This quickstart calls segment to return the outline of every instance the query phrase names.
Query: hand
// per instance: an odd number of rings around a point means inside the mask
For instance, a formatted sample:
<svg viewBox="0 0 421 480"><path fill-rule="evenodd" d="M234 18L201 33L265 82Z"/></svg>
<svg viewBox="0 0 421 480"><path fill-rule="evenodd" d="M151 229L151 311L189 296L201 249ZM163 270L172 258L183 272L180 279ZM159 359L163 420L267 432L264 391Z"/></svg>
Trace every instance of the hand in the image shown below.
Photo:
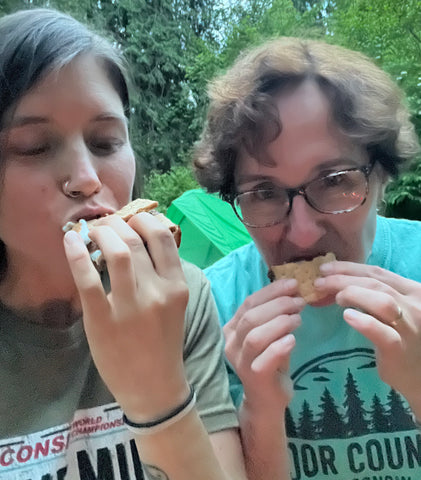
<svg viewBox="0 0 421 480"><path fill-rule="evenodd" d="M94 361L103 379L129 418L134 421L147 421L169 411L184 400L190 390L184 375L183 356L184 316L188 298L188 290L173 237L167 228L149 214L141 213L131 218L128 224L118 217L113 215L101 219L89 235L100 248L106 261L111 284L111 292L107 295L102 285L100 276L92 263L88 252L80 236L74 232L68 232L65 236L65 250L81 300L85 328Z"/></svg>
<svg viewBox="0 0 421 480"><path fill-rule="evenodd" d="M352 307L345 310L344 318L349 324L372 342L376 348L377 369L382 380L405 396L411 406L421 402L421 372L418 367L421 363L421 284L403 277L379 267L347 262L333 262L320 267L324 278L316 280L315 285L319 289L336 295L336 302L343 307Z"/></svg>
<svg viewBox="0 0 421 480"><path fill-rule="evenodd" d="M305 304L302 298L291 296L297 293L297 280L280 280L274 282L248 297L230 321L225 325L224 330L226 341L226 355L243 384L245 397L249 410L264 412L269 415L273 412L282 414L292 396L292 384L289 374L289 356L295 344L295 339L292 333L301 323L301 318L299 314Z"/></svg>

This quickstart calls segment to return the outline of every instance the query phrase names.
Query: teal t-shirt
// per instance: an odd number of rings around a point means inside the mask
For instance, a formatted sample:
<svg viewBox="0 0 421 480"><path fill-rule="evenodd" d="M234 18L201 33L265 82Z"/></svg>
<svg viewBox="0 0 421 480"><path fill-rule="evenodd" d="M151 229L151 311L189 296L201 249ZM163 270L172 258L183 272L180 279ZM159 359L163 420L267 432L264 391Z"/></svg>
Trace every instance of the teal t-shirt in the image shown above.
<svg viewBox="0 0 421 480"><path fill-rule="evenodd" d="M361 480L421 480L421 432L417 430L411 419L411 413L405 400L380 379L377 372L373 344L349 326L342 318L343 309L337 305L320 308L307 306L302 313L302 325L295 331L296 345L291 356L290 372L294 387L294 396L289 406L286 417L292 480L316 479ZM212 286L222 325L229 321L246 297L269 283L267 266L254 244L251 243L238 249L205 270ZM421 222L378 217L376 236L368 264L377 265L411 279L421 282ZM236 404L241 402L242 387L238 378L229 366L231 393Z"/></svg>

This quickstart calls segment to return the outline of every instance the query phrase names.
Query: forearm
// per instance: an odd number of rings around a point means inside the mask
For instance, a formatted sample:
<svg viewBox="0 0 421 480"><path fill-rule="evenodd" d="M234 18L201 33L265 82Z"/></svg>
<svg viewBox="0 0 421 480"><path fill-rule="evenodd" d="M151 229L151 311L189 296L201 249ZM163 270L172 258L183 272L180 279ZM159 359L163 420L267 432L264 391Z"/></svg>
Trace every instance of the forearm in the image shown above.
<svg viewBox="0 0 421 480"><path fill-rule="evenodd" d="M250 480L290 480L290 473L284 417L284 414L275 417L265 412L258 414L251 412L244 403L240 408L239 414L241 433L241 438L243 447L248 478Z"/></svg>
<svg viewBox="0 0 421 480"><path fill-rule="evenodd" d="M208 435L198 415L197 410L193 409L184 417L164 430L150 435L146 434L136 436L136 442L141 460L144 466L144 470L149 480L195 480L199 479L208 480L228 480L228 476L223 471L217 459Z"/></svg>

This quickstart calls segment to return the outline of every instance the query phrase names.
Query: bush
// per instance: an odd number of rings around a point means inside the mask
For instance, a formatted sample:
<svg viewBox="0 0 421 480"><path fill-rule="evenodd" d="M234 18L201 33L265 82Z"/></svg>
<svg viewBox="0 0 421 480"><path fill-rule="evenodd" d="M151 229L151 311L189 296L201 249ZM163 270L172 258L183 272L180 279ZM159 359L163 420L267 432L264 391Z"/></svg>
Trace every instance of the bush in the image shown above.
<svg viewBox="0 0 421 480"><path fill-rule="evenodd" d="M421 220L421 161L416 164L407 172L403 174L396 180L389 185L386 191L384 214L391 217L412 219L415 220Z"/></svg>
<svg viewBox="0 0 421 480"><path fill-rule="evenodd" d="M199 188L199 184L195 179L191 169L185 166L175 166L165 173L154 169L145 180L143 189L145 198L149 198L159 202L158 210L165 214L172 201L177 198L187 190Z"/></svg>

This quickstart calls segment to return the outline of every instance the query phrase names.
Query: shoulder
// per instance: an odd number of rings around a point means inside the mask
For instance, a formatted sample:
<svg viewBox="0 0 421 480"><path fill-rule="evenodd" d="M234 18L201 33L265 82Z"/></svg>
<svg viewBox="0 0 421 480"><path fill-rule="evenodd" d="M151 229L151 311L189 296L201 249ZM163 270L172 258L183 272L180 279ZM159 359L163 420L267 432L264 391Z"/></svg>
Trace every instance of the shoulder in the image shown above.
<svg viewBox="0 0 421 480"><path fill-rule="evenodd" d="M195 265L185 260L181 259L181 263L186 281L188 286L189 292L189 304L197 302L201 298L206 297L208 292L206 291L210 289L209 281L201 269Z"/></svg>
<svg viewBox="0 0 421 480"><path fill-rule="evenodd" d="M199 344L203 343L211 342L215 345L219 342L222 334L219 328L218 314L216 306L211 290L210 283L200 268L187 261L183 260L181 261L189 291L189 297L185 317L185 338L184 353L187 358L191 353L197 349Z"/></svg>
<svg viewBox="0 0 421 480"><path fill-rule="evenodd" d="M413 220L378 217L376 236L373 247L373 251L370 259L370 263L374 263L403 276L414 280L421 281L421 272L419 268L421 260L421 222Z"/></svg>
<svg viewBox="0 0 421 480"><path fill-rule="evenodd" d="M189 298L187 310L187 317L191 316L195 317L199 316L199 322L203 316L212 315L212 311L214 307L214 301L211 290L211 284L209 280L201 269L195 265L182 259L181 261L183 270L189 291Z"/></svg>
<svg viewBox="0 0 421 480"><path fill-rule="evenodd" d="M206 276L212 280L218 277L225 277L227 274L231 276L235 274L240 268L242 270L253 265L259 264L262 260L260 255L253 241L251 243L236 249L204 270Z"/></svg>
<svg viewBox="0 0 421 480"><path fill-rule="evenodd" d="M421 221L398 218L385 217L379 216L378 221L380 225L384 224L390 228L398 230L410 230L421 234Z"/></svg>
<svg viewBox="0 0 421 480"><path fill-rule="evenodd" d="M391 244L392 247L397 243L403 248L412 245L419 245L421 240L421 222L419 221L405 219L389 218L379 216L377 220L377 228L375 242L376 247L376 242L383 244L386 242Z"/></svg>
<svg viewBox="0 0 421 480"><path fill-rule="evenodd" d="M250 243L233 251L225 257L206 269L205 273L211 283L212 290L219 312L221 324L225 324L232 316L247 296L262 288L266 284L270 282L267 276L268 269L263 259L257 249L254 243Z"/></svg>
<svg viewBox="0 0 421 480"><path fill-rule="evenodd" d="M206 278L202 270L198 267L192 263L183 259L180 259L181 261L182 268L185 276L188 283L194 283L203 278L204 279Z"/></svg>

